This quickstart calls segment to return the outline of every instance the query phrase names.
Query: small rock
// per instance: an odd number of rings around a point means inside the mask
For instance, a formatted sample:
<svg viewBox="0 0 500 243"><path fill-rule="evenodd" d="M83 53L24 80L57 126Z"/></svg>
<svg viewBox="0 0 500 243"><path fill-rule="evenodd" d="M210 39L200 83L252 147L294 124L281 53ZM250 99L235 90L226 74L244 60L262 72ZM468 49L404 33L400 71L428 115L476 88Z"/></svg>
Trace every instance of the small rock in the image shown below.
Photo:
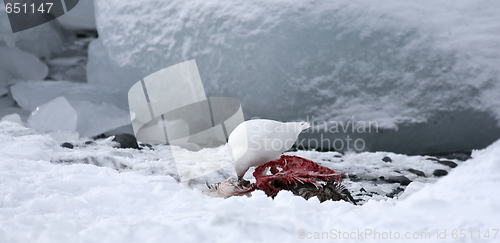
<svg viewBox="0 0 500 243"><path fill-rule="evenodd" d="M139 143L140 149L146 148L146 146L149 150L154 151L153 146L149 144L147 144Z"/></svg>
<svg viewBox="0 0 500 243"><path fill-rule="evenodd" d="M388 178L387 177L386 182L393 183L400 183L402 185L407 185L411 183L411 180L404 176L392 176Z"/></svg>
<svg viewBox="0 0 500 243"><path fill-rule="evenodd" d="M408 168L408 171L419 176L425 177L425 173L419 170L414 169L410 168L409 170Z"/></svg>
<svg viewBox="0 0 500 243"><path fill-rule="evenodd" d="M382 161L387 162L392 162L392 159L390 157L386 156L383 158L382 157Z"/></svg>
<svg viewBox="0 0 500 243"><path fill-rule="evenodd" d="M465 161L471 158L470 155L471 154L461 153L455 153L445 156L445 158L450 159L454 159L462 161Z"/></svg>
<svg viewBox="0 0 500 243"><path fill-rule="evenodd" d="M439 159L431 157L430 158L426 158L426 160L437 161L435 162L439 161Z"/></svg>
<svg viewBox="0 0 500 243"><path fill-rule="evenodd" d="M87 141L83 144L88 145L95 145L97 144L93 141Z"/></svg>
<svg viewBox="0 0 500 243"><path fill-rule="evenodd" d="M73 149L74 147L74 145L68 142L65 142L60 145L60 146L64 148L66 148Z"/></svg>
<svg viewBox="0 0 500 243"><path fill-rule="evenodd" d="M449 173L445 170L439 169L435 169L437 170L434 170L433 175L439 177L447 175Z"/></svg>
<svg viewBox="0 0 500 243"><path fill-rule="evenodd" d="M454 168L458 165L455 162L446 160L438 160L437 162L444 165L448 166L452 168Z"/></svg>
<svg viewBox="0 0 500 243"><path fill-rule="evenodd" d="M385 195L388 197L393 198L394 198L394 196L398 195L405 190L401 187L399 187L397 188L391 192Z"/></svg>
<svg viewBox="0 0 500 243"><path fill-rule="evenodd" d="M140 143L139 146L141 147L145 147L152 148L152 145L148 144Z"/></svg>
<svg viewBox="0 0 500 243"><path fill-rule="evenodd" d="M120 148L130 148L139 149L139 147L136 139L135 136L134 136L130 134L122 134L118 135L115 135L115 138L112 140L119 143L120 144Z"/></svg>
<svg viewBox="0 0 500 243"><path fill-rule="evenodd" d="M105 134L102 134L98 135L91 138L95 140L106 138L106 135Z"/></svg>

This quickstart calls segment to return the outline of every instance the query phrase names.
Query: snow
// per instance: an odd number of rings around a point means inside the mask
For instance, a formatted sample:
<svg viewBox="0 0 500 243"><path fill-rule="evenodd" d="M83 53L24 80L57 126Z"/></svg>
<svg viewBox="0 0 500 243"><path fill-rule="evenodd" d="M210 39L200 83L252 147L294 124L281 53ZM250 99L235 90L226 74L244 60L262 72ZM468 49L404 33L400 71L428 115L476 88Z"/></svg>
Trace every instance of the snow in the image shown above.
<svg viewBox="0 0 500 243"><path fill-rule="evenodd" d="M34 79L43 80L47 76L48 72L48 67L35 56L34 55L20 50L14 47L10 47L0 46L0 88L4 88L9 85L13 84L19 80Z"/></svg>
<svg viewBox="0 0 500 243"><path fill-rule="evenodd" d="M11 92L18 105L25 110L32 111L38 107L60 96L64 97L68 101L78 114L78 121L76 130L81 136L92 137L126 125L130 124L130 116L128 111L123 109L118 108L112 104L114 100L113 96L116 92L108 87L99 86L88 84L77 83L66 81L40 81L30 80L32 81L19 82L11 87Z"/></svg>
<svg viewBox="0 0 500 243"><path fill-rule="evenodd" d="M28 124L33 128L41 132L46 132L62 130L75 131L76 129L78 117L77 113L64 97L60 96L36 108L31 114L28 119Z"/></svg>
<svg viewBox="0 0 500 243"><path fill-rule="evenodd" d="M473 152L471 160L461 163L440 181L431 176L415 184L411 183L400 199L374 198L357 207L342 201L337 202L329 201L320 204L316 197L307 201L288 192L280 192L274 200L265 196L261 191L252 192L252 197L213 198L203 195L197 187L202 185L205 181L195 181L191 188L177 182L174 164L168 150L182 148L159 145L149 149L139 150L114 148L111 138L98 140L92 145L83 145L84 140L69 141L78 146L72 150L60 147L59 143L48 134L22 134L27 129L16 123L5 121L0 123L0 131L10 130L0 136L0 242L138 242L158 242L171 241L194 242L274 242L278 241L297 242L309 232L327 233L329 238L332 229L348 232L375 230L379 232L400 232L402 237L407 232L430 232L431 241L436 241L436 231L447 231L446 239L453 239L452 230L463 229L483 232L498 228L500 215L500 197L493 191L500 186L500 162L500 140L485 149ZM311 151L289 152L333 167L350 168L359 174L379 161L379 167L388 171L405 166L419 166L430 162L421 156L410 156L379 152L341 155L335 152L323 153ZM222 161L231 160L226 147L201 150L197 156L211 156ZM226 175L235 176L233 168L226 168L224 172L207 177L210 183L223 180ZM494 242L498 239L478 239L476 234L462 241ZM377 237L363 235L365 239L357 241L378 242ZM390 156L393 160L392 164L381 161L382 156ZM356 182L347 180L348 189L354 191ZM189 151L185 150L186 159L192 158ZM427 165L417 169L433 170Z"/></svg>
<svg viewBox="0 0 500 243"><path fill-rule="evenodd" d="M325 122L350 120L365 121L376 121L381 130L406 131L404 127L411 126L411 132L389 133L392 137L381 139L377 136L363 138L375 145L413 136L417 138L411 143L399 143L394 151L413 153L431 150L425 145L437 131L442 130L436 145L451 144L436 150L458 151L484 147L495 140L500 133L500 85L498 64L500 60L500 18L496 13L500 7L499 3L487 1L445 1L423 4L418 1L356 1L342 2L320 1L223 1L175 1L95 0L96 18L100 41L105 48L97 48L110 59L108 71L99 82L106 83L110 75L121 81L123 94L138 80L160 69L194 58L197 62L207 95L233 97L241 102L246 118L257 117L285 121L293 121L311 119ZM466 144L457 142L457 138L474 141L469 131L485 128L491 136ZM442 116L450 117L446 125L449 130L436 126ZM460 117L481 117L471 121L463 121ZM93 69L88 69L89 76L93 75ZM466 122L477 126L466 126Z"/></svg>
<svg viewBox="0 0 500 243"><path fill-rule="evenodd" d="M68 12L61 16L56 19L65 29L72 30L94 30L96 29L94 13L94 0L79 0L77 5L72 9Z"/></svg>

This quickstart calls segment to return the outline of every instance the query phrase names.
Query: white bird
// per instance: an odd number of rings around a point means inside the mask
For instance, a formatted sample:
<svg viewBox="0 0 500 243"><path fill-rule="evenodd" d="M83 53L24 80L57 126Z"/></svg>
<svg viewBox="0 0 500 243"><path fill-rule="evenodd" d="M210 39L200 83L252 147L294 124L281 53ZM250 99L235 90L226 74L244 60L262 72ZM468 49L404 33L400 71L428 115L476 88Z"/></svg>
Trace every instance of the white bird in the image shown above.
<svg viewBox="0 0 500 243"><path fill-rule="evenodd" d="M285 123L273 120L259 119L242 122L234 129L229 136L228 143L234 163L234 167L239 181L242 181L244 175L250 167L256 167L273 160L280 158L281 154L291 148L297 139L299 134L304 130L310 127L310 124L306 122L289 122Z"/></svg>

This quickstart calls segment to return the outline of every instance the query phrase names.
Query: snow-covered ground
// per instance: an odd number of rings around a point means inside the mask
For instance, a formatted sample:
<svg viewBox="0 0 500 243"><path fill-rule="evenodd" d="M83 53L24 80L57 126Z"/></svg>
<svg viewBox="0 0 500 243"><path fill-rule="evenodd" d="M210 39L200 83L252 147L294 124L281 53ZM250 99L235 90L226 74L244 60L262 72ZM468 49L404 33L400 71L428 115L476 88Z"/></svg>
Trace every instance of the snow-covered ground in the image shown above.
<svg viewBox="0 0 500 243"><path fill-rule="evenodd" d="M181 148L160 145L140 150L114 148L110 137L85 145L86 140L68 132L41 134L15 123L0 122L0 242L253 242L288 242L303 241L316 236L326 240L350 237L360 241L379 242L390 234L394 242L400 242L403 237L418 237L413 241L438 242L437 237L444 237L448 240L466 235L466 239L456 242L496 242L500 236L493 237L500 226L500 196L496 191L500 184L500 140L483 150L473 152L472 159L465 162L452 160L459 165L454 169L438 163L427 156L408 156L382 152L353 154L327 153L308 151L289 152L335 169L366 180L346 180L345 183L354 196L363 186L366 191L377 192L379 196L372 197L362 196L361 207L341 201L337 202L329 201L320 204L316 197L307 201L288 192L280 192L274 200L265 196L261 190L253 192L252 197L212 198L201 193L205 181L213 183L235 175L231 167L198 179L189 186L177 183L175 165L169 150ZM369 177L397 175L403 174L413 181L399 197L388 198L384 195L400 185L370 181ZM231 160L225 147L194 152L185 151L185 159L192 159L198 156L210 157L216 160ZM431 174L434 169L447 169L450 173L441 180ZM423 171L427 177L421 177L405 171L410 168ZM75 145L74 149L63 148L59 145L66 140ZM387 155L393 160L387 163L381 159ZM490 240L484 237L489 228ZM430 240L419 239L426 236L428 231ZM250 170L246 179L252 179Z"/></svg>

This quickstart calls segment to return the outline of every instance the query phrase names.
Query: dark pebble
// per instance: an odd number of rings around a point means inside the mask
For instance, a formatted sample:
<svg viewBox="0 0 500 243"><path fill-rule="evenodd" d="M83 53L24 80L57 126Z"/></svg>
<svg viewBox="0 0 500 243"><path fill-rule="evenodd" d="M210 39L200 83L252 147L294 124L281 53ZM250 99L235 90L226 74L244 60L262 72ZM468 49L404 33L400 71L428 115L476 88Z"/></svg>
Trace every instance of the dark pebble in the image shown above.
<svg viewBox="0 0 500 243"><path fill-rule="evenodd" d="M445 156L445 158L450 159L454 159L462 161L465 161L471 158L470 155L471 154L461 153L455 153Z"/></svg>
<svg viewBox="0 0 500 243"><path fill-rule="evenodd" d="M391 192L386 195L387 197L394 198L394 196L396 196L400 194L400 193L404 191L405 190L401 187L399 187L397 188Z"/></svg>
<svg viewBox="0 0 500 243"><path fill-rule="evenodd" d="M445 170L439 169L435 169L437 170L434 170L433 175L439 177L447 175L449 173Z"/></svg>
<svg viewBox="0 0 500 243"><path fill-rule="evenodd" d="M145 144L141 143L139 144L140 148L141 149L145 147L150 148L148 149L154 151L153 146L149 144Z"/></svg>
<svg viewBox="0 0 500 243"><path fill-rule="evenodd" d="M115 138L112 140L119 143L120 144L120 148L130 148L139 149L139 147L136 139L135 136L134 136L130 134L122 134L118 135L115 135Z"/></svg>
<svg viewBox="0 0 500 243"><path fill-rule="evenodd" d="M392 162L392 159L390 157L386 156L383 158L382 157L382 161L387 162Z"/></svg>
<svg viewBox="0 0 500 243"><path fill-rule="evenodd" d="M65 142L60 145L60 146L64 148L66 148L73 149L74 147L74 145L68 142Z"/></svg>
<svg viewBox="0 0 500 243"><path fill-rule="evenodd" d="M452 168L454 168L458 165L455 162L446 160L438 160L440 161L436 161L440 164L442 164L448 166Z"/></svg>
<svg viewBox="0 0 500 243"><path fill-rule="evenodd" d="M414 169L410 168L409 170L408 168L408 171L419 176L425 177L425 173L419 170Z"/></svg>
<svg viewBox="0 0 500 243"><path fill-rule="evenodd" d="M432 158L426 158L426 160L437 161L435 162L439 161L439 159L431 157Z"/></svg>
<svg viewBox="0 0 500 243"><path fill-rule="evenodd" d="M106 138L106 135L105 134L102 134L98 135L91 138L95 140Z"/></svg>
<svg viewBox="0 0 500 243"><path fill-rule="evenodd" d="M360 191L363 192L368 192L363 188L361 188Z"/></svg>
<svg viewBox="0 0 500 243"><path fill-rule="evenodd" d="M95 145L97 144L93 141L87 141L83 144L88 145Z"/></svg>
<svg viewBox="0 0 500 243"><path fill-rule="evenodd" d="M387 177L386 182L393 183L400 183L401 185L405 185L405 186L411 183L411 180L404 176L392 176L388 178Z"/></svg>

